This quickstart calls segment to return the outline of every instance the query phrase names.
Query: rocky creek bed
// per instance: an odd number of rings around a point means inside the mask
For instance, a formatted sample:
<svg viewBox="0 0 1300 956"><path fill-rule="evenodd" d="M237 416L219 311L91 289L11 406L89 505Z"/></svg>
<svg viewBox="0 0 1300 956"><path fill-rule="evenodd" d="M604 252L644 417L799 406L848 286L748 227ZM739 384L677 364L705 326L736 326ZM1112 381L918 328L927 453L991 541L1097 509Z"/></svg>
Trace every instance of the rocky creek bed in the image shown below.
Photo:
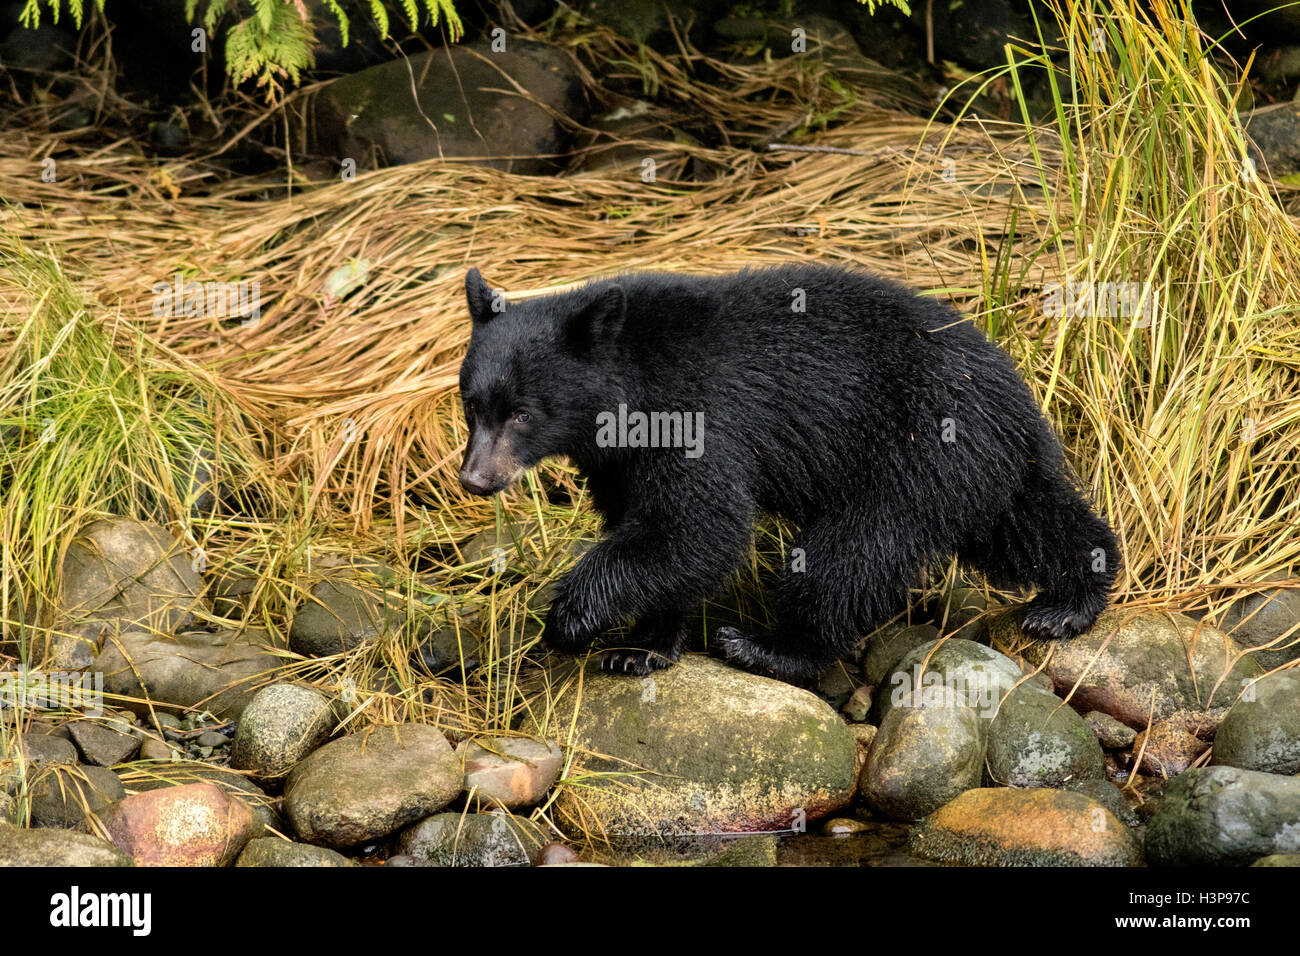
<svg viewBox="0 0 1300 956"><path fill-rule="evenodd" d="M334 565L294 616L285 647L261 629L195 630L191 617L230 595L228 583L207 583L161 527L120 518L90 524L66 559L62 600L65 638L51 646L46 669L26 672L27 685L57 671L103 681L103 713L72 714L14 701L11 669L0 782L0 863L7 865L494 866L654 863L702 865L1293 865L1300 862L1300 671L1294 667L1300 592L1279 588L1247 593L1213 623L1168 611L1114 607L1080 638L1056 645L1024 638L1014 606L994 606L975 588L955 588L905 622L880 629L809 689L745 673L698 652L647 679L602 674L594 664L540 655L519 677L528 704L510 728L490 733L366 713L354 687L339 692L299 679L320 656L366 651L401 629L404 612L394 580L356 563ZM419 655L452 654L427 634Z"/></svg>

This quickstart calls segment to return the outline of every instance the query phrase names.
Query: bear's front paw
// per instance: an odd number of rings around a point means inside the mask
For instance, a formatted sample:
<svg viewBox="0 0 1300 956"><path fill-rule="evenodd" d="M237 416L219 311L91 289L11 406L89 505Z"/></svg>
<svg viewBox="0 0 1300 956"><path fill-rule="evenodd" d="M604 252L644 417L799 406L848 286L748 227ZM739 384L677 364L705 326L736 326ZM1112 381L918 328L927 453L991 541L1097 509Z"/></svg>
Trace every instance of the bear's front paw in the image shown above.
<svg viewBox="0 0 1300 956"><path fill-rule="evenodd" d="M570 653L580 653L587 650L599 635L599 630L591 626L575 608L573 602L564 595L557 595L548 612L542 637L543 645L554 650Z"/></svg>
<svg viewBox="0 0 1300 956"><path fill-rule="evenodd" d="M604 652L601 659L601 669L608 673L645 676L657 670L669 667L679 658L679 654L670 657L659 651L635 649L612 649Z"/></svg>

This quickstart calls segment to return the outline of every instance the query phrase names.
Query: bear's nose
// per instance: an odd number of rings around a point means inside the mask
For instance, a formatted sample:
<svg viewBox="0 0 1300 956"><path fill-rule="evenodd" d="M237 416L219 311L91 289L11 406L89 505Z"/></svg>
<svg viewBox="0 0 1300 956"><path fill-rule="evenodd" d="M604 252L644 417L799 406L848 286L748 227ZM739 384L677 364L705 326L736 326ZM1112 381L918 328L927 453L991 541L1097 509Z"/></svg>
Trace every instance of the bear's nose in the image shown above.
<svg viewBox="0 0 1300 956"><path fill-rule="evenodd" d="M473 494L480 496L489 496L494 493L496 489L488 478L476 471L462 470L459 474L459 480L463 488Z"/></svg>

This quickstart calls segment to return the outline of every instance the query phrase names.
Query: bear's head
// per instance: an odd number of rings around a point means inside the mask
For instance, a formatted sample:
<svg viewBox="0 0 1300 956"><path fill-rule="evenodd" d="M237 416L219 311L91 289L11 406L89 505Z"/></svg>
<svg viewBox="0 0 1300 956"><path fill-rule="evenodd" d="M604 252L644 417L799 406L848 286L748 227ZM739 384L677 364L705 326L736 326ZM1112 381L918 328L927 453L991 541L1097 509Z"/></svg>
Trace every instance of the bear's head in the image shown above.
<svg viewBox="0 0 1300 956"><path fill-rule="evenodd" d="M487 496L499 492L548 455L574 455L594 442L596 410L609 406L610 392L617 389L616 364L610 360L627 309L624 288L608 279L565 293L511 302L487 285L476 268L466 276L466 294L472 322L471 341L460 371L460 390L470 434L459 481L472 494Z"/></svg>

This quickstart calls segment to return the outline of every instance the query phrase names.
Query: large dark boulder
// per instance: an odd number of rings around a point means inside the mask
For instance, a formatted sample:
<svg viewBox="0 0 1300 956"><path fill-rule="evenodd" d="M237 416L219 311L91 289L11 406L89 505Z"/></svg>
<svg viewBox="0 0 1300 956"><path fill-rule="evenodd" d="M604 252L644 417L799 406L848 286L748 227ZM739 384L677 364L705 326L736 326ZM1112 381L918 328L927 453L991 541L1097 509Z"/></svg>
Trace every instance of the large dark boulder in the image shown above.
<svg viewBox="0 0 1300 956"><path fill-rule="evenodd" d="M558 171L568 138L553 113L584 119L585 100L576 68L567 55L553 47L507 38L507 50L493 53L490 41L448 47L379 65L331 82L318 96L313 105L320 151L355 160L359 168L409 163L439 157L450 159L472 158L476 163L527 175Z"/></svg>

